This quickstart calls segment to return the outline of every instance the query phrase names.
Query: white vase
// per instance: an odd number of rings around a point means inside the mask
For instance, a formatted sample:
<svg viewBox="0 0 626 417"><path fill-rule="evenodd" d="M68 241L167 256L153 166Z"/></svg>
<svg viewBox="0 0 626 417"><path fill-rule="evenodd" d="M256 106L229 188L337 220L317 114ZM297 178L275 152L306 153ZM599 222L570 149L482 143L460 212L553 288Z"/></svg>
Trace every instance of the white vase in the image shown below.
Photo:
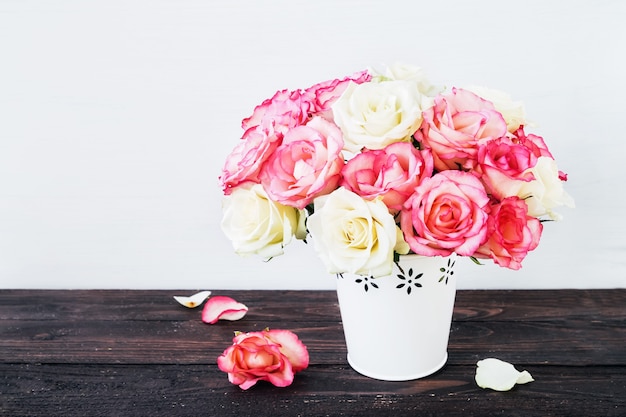
<svg viewBox="0 0 626 417"><path fill-rule="evenodd" d="M457 257L425 257L417 255L405 255L395 264L391 276L373 278L350 274L342 274L337 276L337 292L348 353L348 362L355 371L372 378L391 381L411 380L428 376L443 367L447 360L447 349L456 291L456 281L453 269Z"/></svg>

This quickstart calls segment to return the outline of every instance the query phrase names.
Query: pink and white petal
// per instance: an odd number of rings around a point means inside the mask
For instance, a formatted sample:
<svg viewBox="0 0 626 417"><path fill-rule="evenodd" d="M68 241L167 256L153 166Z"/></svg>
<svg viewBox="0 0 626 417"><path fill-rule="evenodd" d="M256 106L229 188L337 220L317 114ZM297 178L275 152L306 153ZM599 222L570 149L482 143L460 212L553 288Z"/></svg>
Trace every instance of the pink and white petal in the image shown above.
<svg viewBox="0 0 626 417"><path fill-rule="evenodd" d="M280 372L270 372L265 376L266 380L272 384L277 387L285 387L291 385L294 379L294 371L292 366L287 359L282 367L280 367Z"/></svg>
<svg viewBox="0 0 626 417"><path fill-rule="evenodd" d="M205 305L202 314L202 321L210 324L214 324L219 320L226 320L233 321L238 320L244 317L248 310L247 306L234 300L233 298L225 296L216 296L209 299Z"/></svg>
<svg viewBox="0 0 626 417"><path fill-rule="evenodd" d="M173 298L179 303L184 306L189 308L193 308L197 307L203 303L210 295L212 291L201 291L197 293L190 296L174 296Z"/></svg>
<svg viewBox="0 0 626 417"><path fill-rule="evenodd" d="M309 364L309 354L306 346L301 342L296 334L288 330L275 329L277 330L269 330L264 333L267 338L280 345L280 352L287 357L292 367L294 372L298 372L307 368Z"/></svg>

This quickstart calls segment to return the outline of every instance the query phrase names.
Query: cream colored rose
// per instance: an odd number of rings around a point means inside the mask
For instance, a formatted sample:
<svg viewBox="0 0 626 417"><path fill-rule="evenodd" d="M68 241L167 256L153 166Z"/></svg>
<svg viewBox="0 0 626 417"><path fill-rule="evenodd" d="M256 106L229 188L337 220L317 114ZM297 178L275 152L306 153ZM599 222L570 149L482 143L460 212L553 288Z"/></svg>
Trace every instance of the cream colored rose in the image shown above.
<svg viewBox="0 0 626 417"><path fill-rule="evenodd" d="M537 164L528 170L534 174L535 179L529 182L521 182L521 186L516 196L524 199L528 206L528 212L530 216L538 217L547 215L553 220L559 220L563 217L552 209L561 206L574 207L574 199L564 190L563 183L559 177L559 172L556 163L552 158L543 156L538 158Z"/></svg>
<svg viewBox="0 0 626 417"><path fill-rule="evenodd" d="M371 82L362 84L350 83L346 90L332 107L334 121L342 131L344 138L344 149L353 153L358 153L364 147L372 150L381 149L394 142L409 141L412 134L417 130L422 120L421 108L422 96L412 81L396 81Z"/></svg>
<svg viewBox="0 0 626 417"><path fill-rule="evenodd" d="M444 88L435 86L431 84L422 68L415 66L397 63L386 68L386 71L384 75L387 79L394 80L404 80L413 82L421 94L426 96L433 97L442 92Z"/></svg>
<svg viewBox="0 0 626 417"><path fill-rule="evenodd" d="M316 198L314 202L315 211L309 218L307 224L316 251L325 265L329 273L342 273L346 272L376 277L391 274L394 250L397 245L399 250L407 249L407 245L401 237L394 219L381 199L366 201L356 194L342 187L330 194Z"/></svg>
<svg viewBox="0 0 626 417"><path fill-rule="evenodd" d="M493 103L497 111L502 114L506 122L508 132L514 132L522 125L526 125L528 124L523 103L519 101L513 101L511 97L506 93L499 90L478 86L472 86L465 88L468 90Z"/></svg>
<svg viewBox="0 0 626 417"><path fill-rule="evenodd" d="M271 201L260 184L238 186L230 195L223 197L223 216L221 227L226 236L231 240L236 253L240 255L247 255L256 254L266 258L282 255L284 246L288 244L294 235L301 238L305 235L303 221L304 213L297 209Z"/></svg>

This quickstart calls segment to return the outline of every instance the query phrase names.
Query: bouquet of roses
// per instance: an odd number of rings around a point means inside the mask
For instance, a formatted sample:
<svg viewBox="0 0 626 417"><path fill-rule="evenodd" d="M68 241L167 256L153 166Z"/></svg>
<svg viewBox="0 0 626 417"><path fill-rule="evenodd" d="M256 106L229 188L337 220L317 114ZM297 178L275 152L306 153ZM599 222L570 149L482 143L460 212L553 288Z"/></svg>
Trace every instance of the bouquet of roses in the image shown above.
<svg viewBox="0 0 626 417"><path fill-rule="evenodd" d="M396 255L413 253L425 256L448 256L452 254L492 260L503 267L520 269L522 259L539 244L543 221L561 219L554 209L563 205L573 207L573 200L562 188L567 176L559 170L542 137L527 132L523 106L502 92L483 88L442 88L431 85L418 67L395 65L382 72L364 71L345 78L326 81L303 90L282 90L256 107L252 115L242 121L243 137L226 160L220 180L224 195L222 229L240 255L256 254L268 258L283 254L283 248L294 238L305 240L310 234L316 251L331 274L348 272L375 277L389 275Z"/></svg>

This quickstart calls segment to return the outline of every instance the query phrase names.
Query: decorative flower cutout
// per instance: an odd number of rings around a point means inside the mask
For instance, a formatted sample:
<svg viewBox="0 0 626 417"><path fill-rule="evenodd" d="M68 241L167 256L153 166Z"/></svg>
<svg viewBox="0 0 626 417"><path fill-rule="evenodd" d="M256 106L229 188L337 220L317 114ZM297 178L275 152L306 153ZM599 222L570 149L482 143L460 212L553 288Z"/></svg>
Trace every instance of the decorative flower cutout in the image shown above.
<svg viewBox="0 0 626 417"><path fill-rule="evenodd" d="M447 284L449 279L454 273L453 268L455 264L456 260L451 258L448 258L447 263L447 267L442 267L441 266L440 271L443 275L440 277L439 282L442 282L445 278L445 284Z"/></svg>
<svg viewBox="0 0 626 417"><path fill-rule="evenodd" d="M212 291L202 291L190 296L175 296L173 297L177 302L186 307L191 308L195 308L202 304L210 295Z"/></svg>
<svg viewBox="0 0 626 417"><path fill-rule="evenodd" d="M418 288L422 287L422 284L416 281L423 276L423 273L419 273L413 276L414 273L413 268L409 268L406 274L398 262L396 264L400 272L401 273L396 276L403 281L395 287L399 289L406 287L407 294L411 295L412 287Z"/></svg>
<svg viewBox="0 0 626 417"><path fill-rule="evenodd" d="M377 284L374 281L375 278L371 276L369 277L363 276L360 278L358 278L354 281L359 284L363 283L364 286L364 290L367 292L368 291L370 286L377 289L379 288Z"/></svg>
<svg viewBox="0 0 626 417"><path fill-rule="evenodd" d="M233 298L225 296L216 296L209 299L205 305L202 314L202 321L209 324L215 324L219 320L226 320L233 321L238 320L244 317L248 310L247 306L234 300Z"/></svg>
<svg viewBox="0 0 626 417"><path fill-rule="evenodd" d="M529 372L525 370L521 372L517 371L513 365L507 362L494 358L488 358L477 362L477 367L475 380L479 387L484 388L489 388L498 391L507 391L513 388L514 384L525 384L534 380Z"/></svg>

